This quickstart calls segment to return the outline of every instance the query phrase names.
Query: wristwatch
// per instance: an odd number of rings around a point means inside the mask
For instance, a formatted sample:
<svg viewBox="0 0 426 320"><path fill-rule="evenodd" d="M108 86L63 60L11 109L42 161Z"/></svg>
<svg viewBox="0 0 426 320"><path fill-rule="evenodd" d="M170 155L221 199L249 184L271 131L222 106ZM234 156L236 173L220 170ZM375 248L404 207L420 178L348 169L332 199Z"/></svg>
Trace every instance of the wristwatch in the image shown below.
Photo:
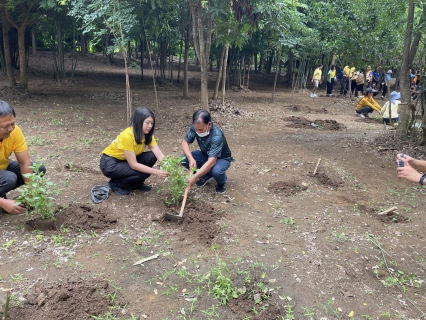
<svg viewBox="0 0 426 320"><path fill-rule="evenodd" d="M419 180L419 183L422 187L423 185L423 181L424 181L426 177L426 173L424 173Z"/></svg>

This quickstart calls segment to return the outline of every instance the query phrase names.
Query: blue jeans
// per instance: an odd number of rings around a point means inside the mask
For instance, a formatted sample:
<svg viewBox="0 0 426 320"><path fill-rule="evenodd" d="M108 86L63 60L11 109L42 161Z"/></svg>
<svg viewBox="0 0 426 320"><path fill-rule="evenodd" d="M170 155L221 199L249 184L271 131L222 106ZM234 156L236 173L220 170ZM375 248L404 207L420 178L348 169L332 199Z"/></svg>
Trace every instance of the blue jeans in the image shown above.
<svg viewBox="0 0 426 320"><path fill-rule="evenodd" d="M226 170L230 167L230 163L228 160L220 159L218 158L215 164L210 171L199 179L207 179L213 177L216 181L218 185L224 185L227 181ZM191 152L193 157L196 162L198 170L208 161L208 157L205 156L200 150L195 150ZM183 155L182 165L189 169L189 163L187 158Z"/></svg>

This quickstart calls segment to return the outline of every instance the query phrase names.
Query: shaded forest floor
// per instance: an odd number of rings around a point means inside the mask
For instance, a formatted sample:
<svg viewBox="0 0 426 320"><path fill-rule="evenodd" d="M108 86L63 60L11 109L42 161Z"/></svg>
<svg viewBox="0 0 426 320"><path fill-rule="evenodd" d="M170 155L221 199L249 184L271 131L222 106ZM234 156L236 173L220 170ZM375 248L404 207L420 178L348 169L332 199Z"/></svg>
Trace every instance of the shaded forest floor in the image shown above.
<svg viewBox="0 0 426 320"><path fill-rule="evenodd" d="M154 189L148 193L133 191L129 196L121 197L111 193L109 199L97 206L91 202L90 191L93 186L108 182L99 170L100 153L126 125L126 107L124 73L118 61L109 67L101 55L92 55L79 59L74 80L59 83L53 79L52 63L48 52L30 57L29 90L24 94L8 89L1 90L1 99L8 101L16 110L17 122L25 134L33 160L41 160L46 165L48 177L62 189L56 203L63 208L55 230L31 230L24 216L0 215L0 288L12 288L10 319L253 319L417 319L426 311L425 284L426 247L424 236L425 189L396 179L394 155L398 152L410 153L416 147L401 143L389 144L395 133L383 127L379 118L361 119L355 115L353 101L336 97L311 99L308 91L296 93L282 86L276 90L275 103L271 101L273 75L251 74L249 91L227 91L227 99L232 108L212 112L214 123L223 129L236 161L230 167L226 195L216 195L212 181L203 188L191 188L189 202L182 223L162 221L161 215L169 210L163 203L163 195L154 191L161 182L154 176L147 181ZM156 137L164 154L181 155L180 144L190 124L192 113L199 108L198 72L190 71L190 98L182 99L182 85L170 84L158 88L159 107L155 109L155 97L150 75L143 80L132 70L131 83L134 107L143 105L152 109L156 116ZM224 298L232 287L238 288L238 298L230 297L225 305L214 297ZM379 217L377 213L393 206L398 206L397 213ZM139 265L132 265L137 261L158 254L157 258ZM0 84L3 88L8 82L3 74ZM321 161L316 175L312 174L320 157ZM416 155L424 155L424 149L416 148ZM0 291L0 303L4 302L5 294ZM212 82L216 75L213 71L210 75Z"/></svg>

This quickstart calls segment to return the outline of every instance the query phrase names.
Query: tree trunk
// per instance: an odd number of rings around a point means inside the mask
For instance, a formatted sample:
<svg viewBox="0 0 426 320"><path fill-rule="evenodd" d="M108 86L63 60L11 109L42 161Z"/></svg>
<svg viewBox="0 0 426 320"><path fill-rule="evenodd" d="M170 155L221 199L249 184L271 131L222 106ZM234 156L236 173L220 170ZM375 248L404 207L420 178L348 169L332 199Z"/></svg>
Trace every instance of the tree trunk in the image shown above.
<svg viewBox="0 0 426 320"><path fill-rule="evenodd" d="M141 39L141 52L140 61L141 77L142 82L144 79L144 69L143 65L144 61L144 42L142 38Z"/></svg>
<svg viewBox="0 0 426 320"><path fill-rule="evenodd" d="M189 48L190 46L189 39L190 41L189 36L190 35L185 36L184 61L184 67L183 71L184 75L183 83L184 81L183 97L186 98L189 96L188 79L188 70Z"/></svg>
<svg viewBox="0 0 426 320"><path fill-rule="evenodd" d="M4 17L4 14L2 17L2 35L3 39L4 55L5 62L7 74L9 81L10 85L12 86L16 85L16 82L15 77L13 73L13 69L11 61L10 47L9 43L8 26L7 21Z"/></svg>
<svg viewBox="0 0 426 320"><path fill-rule="evenodd" d="M210 55L211 41L212 23L211 12L209 12L209 7L212 7L212 0L209 0L207 8L203 9L202 0L189 0L190 10L191 10L193 34L194 46L200 64L201 72L201 106L204 110L208 108L208 60ZM203 19L203 12L204 10L204 20ZM205 27L205 35L204 32L204 25Z"/></svg>
<svg viewBox="0 0 426 320"><path fill-rule="evenodd" d="M410 76L408 72L411 67L412 63L412 59L417 51L418 43L412 43L412 35L413 31L414 17L415 9L414 0L409 0L409 4L407 18L407 24L404 42L404 48L401 67L400 69L401 101L402 101L400 109L400 121L397 128L398 133L403 136L408 136L410 119L412 111L414 107L411 102L410 83ZM426 3L423 8L425 12L426 7ZM423 15L421 19L423 21Z"/></svg>
<svg viewBox="0 0 426 320"><path fill-rule="evenodd" d="M218 92L220 83L222 76L223 64L223 60L226 48L226 47L224 44L221 51L220 58L218 68L216 83L214 92L213 96L213 100L219 99L218 98Z"/></svg>
<svg viewBox="0 0 426 320"><path fill-rule="evenodd" d="M87 47L85 34L83 33L80 34L80 38L81 52L82 56L85 56L87 52Z"/></svg>
<svg viewBox="0 0 426 320"><path fill-rule="evenodd" d="M227 65L229 48L229 44L226 44L225 47L225 51L222 64L223 68L222 75L222 106L226 105L225 104L225 90L227 74Z"/></svg>
<svg viewBox="0 0 426 320"><path fill-rule="evenodd" d="M272 96L272 102L274 102L274 98L276 87L277 80L278 76L281 57L281 47L278 51L277 55L276 70L274 81L274 84Z"/></svg>
<svg viewBox="0 0 426 320"><path fill-rule="evenodd" d="M4 5L4 1L0 1L3 5L3 12L5 17L18 32L18 47L19 55L20 81L20 85L26 89L28 85L27 80L27 69L25 43L25 33L29 18L30 11L33 4L22 3L19 5L21 22L20 24L17 23L10 17L8 9Z"/></svg>
<svg viewBox="0 0 426 320"><path fill-rule="evenodd" d="M37 54L36 39L36 30L35 26L32 26L31 31L32 48L32 52L34 56L35 55Z"/></svg>
<svg viewBox="0 0 426 320"><path fill-rule="evenodd" d="M287 75L287 79L288 83L292 78L293 68L293 62L294 56L293 51L290 47L288 55Z"/></svg>

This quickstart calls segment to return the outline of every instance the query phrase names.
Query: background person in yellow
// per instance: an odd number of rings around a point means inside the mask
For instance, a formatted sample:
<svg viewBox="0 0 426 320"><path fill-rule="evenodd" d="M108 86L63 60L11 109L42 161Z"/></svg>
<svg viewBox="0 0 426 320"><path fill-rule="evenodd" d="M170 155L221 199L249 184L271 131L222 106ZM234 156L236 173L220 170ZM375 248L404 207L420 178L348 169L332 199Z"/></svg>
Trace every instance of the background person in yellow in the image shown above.
<svg viewBox="0 0 426 320"><path fill-rule="evenodd" d="M132 117L130 126L121 132L113 142L108 147L103 150L103 154L100 161L100 169L105 176L111 179L108 184L114 193L121 195L128 195L131 190L151 191L151 187L144 184L144 182L152 173L161 179L165 179L170 173L152 168L157 161L161 162L164 156L157 143L153 135L155 126L155 119L154 115L150 109L143 107L139 107L135 111ZM151 151L144 152L146 145Z"/></svg>
<svg viewBox="0 0 426 320"><path fill-rule="evenodd" d="M319 84L321 84L321 80L323 64L319 64L317 68L315 70L313 74L311 82L315 83L314 84L313 90L311 94L312 99L313 98L317 97L316 92L318 88Z"/></svg>
<svg viewBox="0 0 426 320"><path fill-rule="evenodd" d="M20 128L15 124L16 120L16 114L12 107L4 101L0 101L0 207L10 214L19 214L24 213L26 209L16 205L14 201L6 198L6 193L23 185L28 179L22 176L23 174L30 173L34 173L30 167L34 164L30 161L30 159L25 138ZM39 172L46 173L46 168L42 164L39 169ZM13 152L17 161L8 159Z"/></svg>
<svg viewBox="0 0 426 320"><path fill-rule="evenodd" d="M365 94L363 98L359 100L355 108L357 114L362 118L366 118L366 117L370 118L369 114L373 112L374 110L380 113L381 109L380 105L373 99L373 89L371 88L367 88Z"/></svg>

